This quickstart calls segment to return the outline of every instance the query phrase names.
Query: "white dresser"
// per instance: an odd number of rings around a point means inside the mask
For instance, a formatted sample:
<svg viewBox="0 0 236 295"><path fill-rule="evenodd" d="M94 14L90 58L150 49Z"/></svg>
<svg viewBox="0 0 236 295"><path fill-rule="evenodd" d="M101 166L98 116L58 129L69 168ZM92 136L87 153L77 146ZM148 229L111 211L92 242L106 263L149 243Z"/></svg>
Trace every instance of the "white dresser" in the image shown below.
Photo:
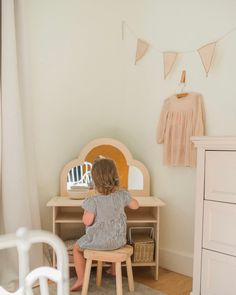
<svg viewBox="0 0 236 295"><path fill-rule="evenodd" d="M197 148L197 173L195 219L194 263L193 276L193 290L191 295L236 295L236 137L193 137L192 140Z"/></svg>

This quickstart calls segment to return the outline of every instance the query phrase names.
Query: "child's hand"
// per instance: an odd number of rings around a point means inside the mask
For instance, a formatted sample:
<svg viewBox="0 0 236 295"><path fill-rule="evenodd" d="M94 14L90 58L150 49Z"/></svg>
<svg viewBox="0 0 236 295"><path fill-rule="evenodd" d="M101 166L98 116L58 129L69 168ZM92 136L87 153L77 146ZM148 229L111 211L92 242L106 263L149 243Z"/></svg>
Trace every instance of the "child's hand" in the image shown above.
<svg viewBox="0 0 236 295"><path fill-rule="evenodd" d="M139 208L139 204L137 200L135 199L133 199L129 202L128 207L131 209L138 209Z"/></svg>

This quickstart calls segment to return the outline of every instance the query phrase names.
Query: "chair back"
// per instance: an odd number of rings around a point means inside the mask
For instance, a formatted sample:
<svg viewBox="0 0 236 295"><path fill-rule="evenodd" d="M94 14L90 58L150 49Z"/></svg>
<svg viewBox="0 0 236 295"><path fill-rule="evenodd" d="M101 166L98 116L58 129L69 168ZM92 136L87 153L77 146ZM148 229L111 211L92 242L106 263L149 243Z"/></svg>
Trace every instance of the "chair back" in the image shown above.
<svg viewBox="0 0 236 295"><path fill-rule="evenodd" d="M15 234L8 234L0 236L0 250L10 248L16 247L18 252L19 276L19 287L17 291L13 293L6 290L0 286L0 295L33 295L32 289L36 281L39 280L40 294L43 295L49 295L48 280L49 279L57 284L57 295L69 295L69 269L68 258L66 248L62 240L58 237L49 232L40 230L33 230L29 231L25 228L19 228ZM50 245L56 253L57 259L57 268L54 268L46 266L42 266L35 269L30 272L29 269L29 252L31 245L36 243L45 243Z"/></svg>

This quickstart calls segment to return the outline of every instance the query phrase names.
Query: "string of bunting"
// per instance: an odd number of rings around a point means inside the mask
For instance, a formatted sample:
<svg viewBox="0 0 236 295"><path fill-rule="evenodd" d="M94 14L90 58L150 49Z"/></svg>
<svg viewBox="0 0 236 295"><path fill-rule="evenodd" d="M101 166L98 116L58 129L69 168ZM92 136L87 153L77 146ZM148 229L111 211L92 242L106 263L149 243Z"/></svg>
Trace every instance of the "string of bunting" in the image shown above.
<svg viewBox="0 0 236 295"><path fill-rule="evenodd" d="M135 65L143 58L148 51L150 47L153 47L155 50L163 55L164 75L164 80L171 71L176 61L179 54L185 53L198 52L205 71L207 78L211 67L216 48L216 44L227 36L234 31L236 31L236 27L235 27L214 42L208 43L197 49L193 50L185 51L181 52L171 51L161 51L157 49L147 41L143 39L138 37L135 33L128 25L125 21L122 21L122 40L124 40L124 32L126 27L137 40L136 51L135 61Z"/></svg>

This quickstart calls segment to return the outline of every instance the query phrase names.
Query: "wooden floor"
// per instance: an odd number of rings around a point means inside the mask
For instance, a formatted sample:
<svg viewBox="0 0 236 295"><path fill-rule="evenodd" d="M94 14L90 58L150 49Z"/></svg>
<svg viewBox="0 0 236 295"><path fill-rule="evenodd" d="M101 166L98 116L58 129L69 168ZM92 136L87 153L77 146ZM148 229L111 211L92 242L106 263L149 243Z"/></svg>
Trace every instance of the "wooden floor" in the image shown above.
<svg viewBox="0 0 236 295"><path fill-rule="evenodd" d="M167 270L159 268L159 277L158 281L155 280L152 271L151 267L133 267L134 280L150 287L164 293L168 295L189 295L192 289L192 278L184 275ZM70 276L73 277L75 276L75 272L73 268L71 268ZM126 276L125 267L122 270L122 275ZM97 271L94 268L93 271Z"/></svg>
<svg viewBox="0 0 236 295"><path fill-rule="evenodd" d="M159 268L159 277L158 281L154 280L151 268L145 267L147 268L137 267L133 268L134 278L134 280L150 287L158 290L166 294L171 295L189 295L192 289L192 278L191 278L187 276L163 269Z"/></svg>

